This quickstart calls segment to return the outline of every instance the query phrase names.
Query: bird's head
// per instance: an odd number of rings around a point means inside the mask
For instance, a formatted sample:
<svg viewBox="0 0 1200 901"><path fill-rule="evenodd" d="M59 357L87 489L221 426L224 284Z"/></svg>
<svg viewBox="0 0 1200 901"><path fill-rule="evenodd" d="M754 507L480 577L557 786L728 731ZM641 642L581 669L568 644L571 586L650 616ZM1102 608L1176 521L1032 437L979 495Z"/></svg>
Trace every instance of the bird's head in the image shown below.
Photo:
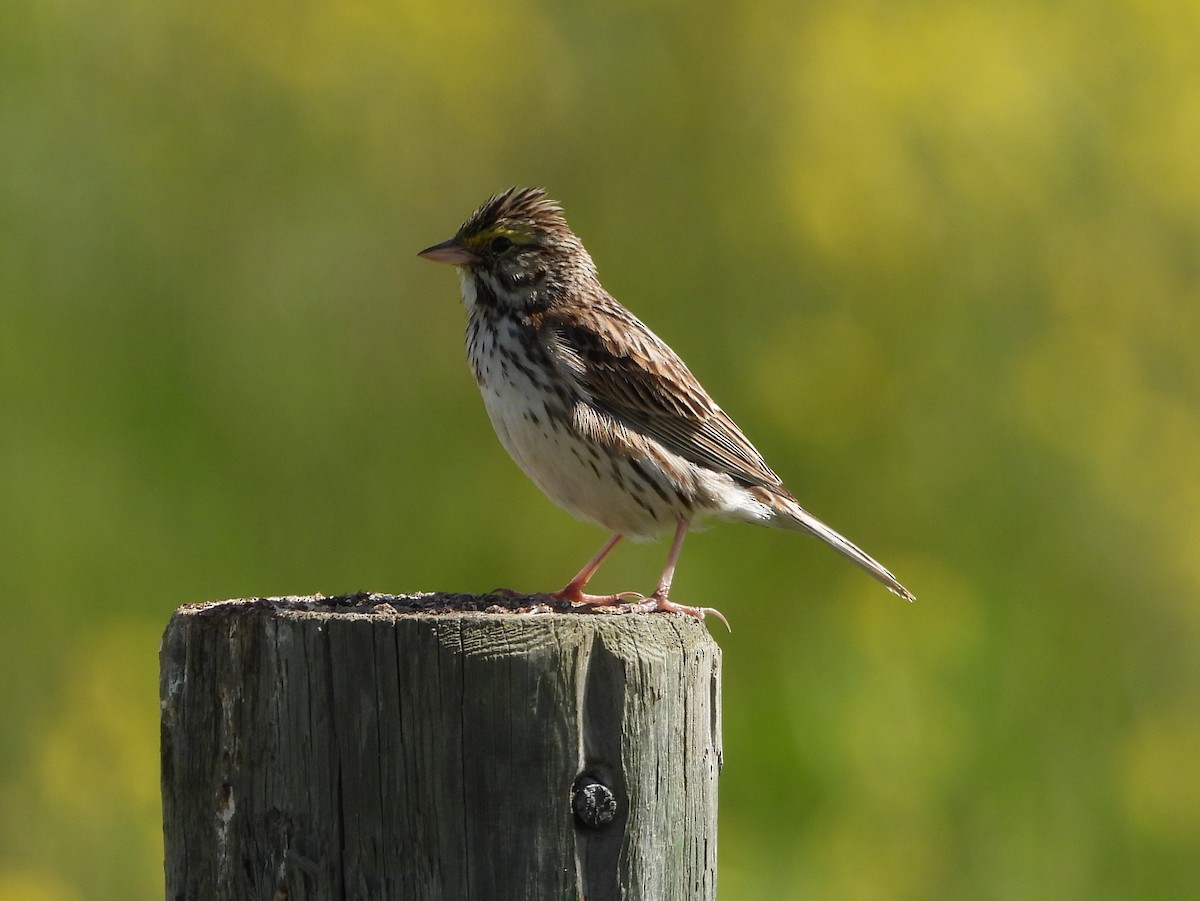
<svg viewBox="0 0 1200 901"><path fill-rule="evenodd" d="M547 304L569 290L578 289L582 280L596 280L594 264L581 243L567 225L560 206L548 198L542 188L513 188L490 197L466 220L452 238L421 251L420 257L457 266L465 279L473 280L475 291L487 291L498 302L514 308L525 308Z"/></svg>

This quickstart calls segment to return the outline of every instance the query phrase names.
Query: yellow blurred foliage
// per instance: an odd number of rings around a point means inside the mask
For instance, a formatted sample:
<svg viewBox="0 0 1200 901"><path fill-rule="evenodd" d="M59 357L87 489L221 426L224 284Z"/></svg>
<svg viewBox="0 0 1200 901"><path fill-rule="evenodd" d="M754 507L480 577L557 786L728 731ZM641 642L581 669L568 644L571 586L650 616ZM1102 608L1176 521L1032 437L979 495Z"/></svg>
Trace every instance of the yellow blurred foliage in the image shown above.
<svg viewBox="0 0 1200 901"><path fill-rule="evenodd" d="M1129 737L1124 763L1123 783L1125 803L1134 824L1151 837L1178 847L1194 849L1200 845L1200 769L1195 765L1200 756L1200 724L1193 709L1147 715L1139 721Z"/></svg>
<svg viewBox="0 0 1200 901"><path fill-rule="evenodd" d="M85 896L71 887L51 873L12 869L8 870L0 869L0 901L81 901Z"/></svg>
<svg viewBox="0 0 1200 901"><path fill-rule="evenodd" d="M147 897L161 880L161 847L156 660L159 630L132 622L95 628L64 668L60 702L42 717L24 773L12 773L0 786L5 814L0 820L12 831L10 853L19 846L26 864L39 870L17 868L7 872L0 861L0 899L9 885L19 898L115 897L122 886L126 897ZM12 819L18 811L38 810L37 818L18 823Z"/></svg>
<svg viewBox="0 0 1200 901"><path fill-rule="evenodd" d="M96 633L65 670L63 683L65 696L53 719L49 722L37 758L36 778L45 800L67 818L104 820L110 807L128 805L151 810L159 803L157 732L157 689L155 660L147 652L157 646L158 630L124 623Z"/></svg>

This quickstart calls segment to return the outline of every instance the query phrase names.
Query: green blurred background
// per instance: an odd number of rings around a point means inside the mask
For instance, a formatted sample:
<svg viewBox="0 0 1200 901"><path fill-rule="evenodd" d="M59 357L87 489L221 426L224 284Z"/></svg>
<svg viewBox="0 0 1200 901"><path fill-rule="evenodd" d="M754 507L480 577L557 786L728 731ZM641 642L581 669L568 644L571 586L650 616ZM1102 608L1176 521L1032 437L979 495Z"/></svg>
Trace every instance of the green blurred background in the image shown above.
<svg viewBox="0 0 1200 901"><path fill-rule="evenodd" d="M515 183L546 185L596 258L606 285L683 355L806 505L891 566L920 599L906 606L814 540L742 526L722 526L689 540L676 583L677 600L720 606L735 628L724 634L726 767L721 782L720 891L722 899L1115 899L1200 897L1200 52L1200 6L1192 0L1088 2L788 2L488 3L6 0L0 21L0 901L153 898L162 894L157 755L157 640L173 608L189 601L285 593L558 587L605 538L550 505L508 460L493 436L464 361L457 279L414 252L447 236L486 195ZM597 579L600 588L649 588L667 550L662 543L622 549Z"/></svg>

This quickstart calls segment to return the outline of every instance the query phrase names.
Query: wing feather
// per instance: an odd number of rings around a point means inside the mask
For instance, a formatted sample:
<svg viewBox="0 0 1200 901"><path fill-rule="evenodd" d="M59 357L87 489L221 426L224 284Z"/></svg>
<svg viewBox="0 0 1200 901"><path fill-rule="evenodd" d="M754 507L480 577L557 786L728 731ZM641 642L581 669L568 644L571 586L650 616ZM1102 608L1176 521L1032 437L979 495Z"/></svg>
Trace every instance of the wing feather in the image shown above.
<svg viewBox="0 0 1200 901"><path fill-rule="evenodd" d="M782 490L782 482L729 416L711 398L677 355L621 304L607 296L581 310L559 308L545 312L542 325L548 329L551 354L569 368L576 384L592 405L620 420L626 427L655 440L688 461L727 474L742 484Z"/></svg>

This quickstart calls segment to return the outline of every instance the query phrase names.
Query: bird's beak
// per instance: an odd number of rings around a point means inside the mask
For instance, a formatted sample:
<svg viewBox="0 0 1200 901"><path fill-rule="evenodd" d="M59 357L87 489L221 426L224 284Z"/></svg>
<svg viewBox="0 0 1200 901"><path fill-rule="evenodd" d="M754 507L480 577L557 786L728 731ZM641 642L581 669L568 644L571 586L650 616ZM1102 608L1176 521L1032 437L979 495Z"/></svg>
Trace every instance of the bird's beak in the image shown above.
<svg viewBox="0 0 1200 901"><path fill-rule="evenodd" d="M461 245L457 240L453 238L427 248L419 252L418 256L434 261L460 266L468 266L480 262L480 258Z"/></svg>

